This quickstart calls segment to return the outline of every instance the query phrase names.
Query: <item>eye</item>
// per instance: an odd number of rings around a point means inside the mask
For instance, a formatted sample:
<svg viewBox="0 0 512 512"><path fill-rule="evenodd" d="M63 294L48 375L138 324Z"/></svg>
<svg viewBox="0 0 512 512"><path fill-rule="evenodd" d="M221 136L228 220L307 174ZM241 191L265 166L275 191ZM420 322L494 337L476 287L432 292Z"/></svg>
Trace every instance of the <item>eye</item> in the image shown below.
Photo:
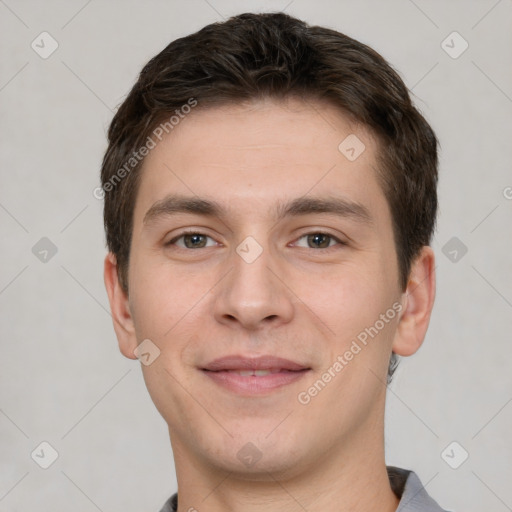
<svg viewBox="0 0 512 512"><path fill-rule="evenodd" d="M198 249L202 248L207 247L206 241L209 237L212 240L209 236L198 232L188 231L189 232L184 232L179 235L166 243L167 246L174 245L180 248L185 249ZM184 245L176 243L183 238ZM209 246L215 245L215 241L214 243Z"/></svg>
<svg viewBox="0 0 512 512"><path fill-rule="evenodd" d="M329 249L337 243L341 245L348 245L336 237L327 233L319 232L315 232L313 233L309 233L301 236L298 240L306 238L306 243L309 245L305 248L322 249ZM332 241L335 244L331 244Z"/></svg>
<svg viewBox="0 0 512 512"><path fill-rule="evenodd" d="M192 231L182 232L182 233L175 237L165 244L167 246L175 246L181 249L199 249L207 247L215 246L216 242L209 236L199 232ZM301 245L295 242L296 246L312 249L330 249L337 245L348 245L336 237L327 233L321 232L311 232L303 235L296 240L299 241L305 238L307 246ZM207 239L210 239L213 243L208 244Z"/></svg>

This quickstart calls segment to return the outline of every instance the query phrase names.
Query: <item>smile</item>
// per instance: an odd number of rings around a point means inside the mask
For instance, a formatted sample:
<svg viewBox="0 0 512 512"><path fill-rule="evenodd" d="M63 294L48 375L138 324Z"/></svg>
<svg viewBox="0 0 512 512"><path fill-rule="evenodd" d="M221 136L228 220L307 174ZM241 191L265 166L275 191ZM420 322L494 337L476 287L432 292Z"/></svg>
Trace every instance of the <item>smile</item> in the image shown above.
<svg viewBox="0 0 512 512"><path fill-rule="evenodd" d="M301 379L311 370L309 369L296 370L276 369L260 370L223 370L215 371L203 370L203 374L213 381L217 385L224 389L236 394L244 396L267 394L272 391L276 391Z"/></svg>

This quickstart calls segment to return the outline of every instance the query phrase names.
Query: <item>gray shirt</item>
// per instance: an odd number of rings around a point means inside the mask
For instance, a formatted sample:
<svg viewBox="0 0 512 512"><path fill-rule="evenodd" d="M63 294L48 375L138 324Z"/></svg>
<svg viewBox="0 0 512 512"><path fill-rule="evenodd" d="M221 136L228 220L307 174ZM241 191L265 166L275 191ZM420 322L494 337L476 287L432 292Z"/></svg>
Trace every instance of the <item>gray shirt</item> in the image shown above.
<svg viewBox="0 0 512 512"><path fill-rule="evenodd" d="M447 512L438 505L427 493L418 477L413 471L407 470L392 466L387 466L387 470L392 490L400 500L399 505L396 512ZM170 497L159 512L177 512L177 493Z"/></svg>

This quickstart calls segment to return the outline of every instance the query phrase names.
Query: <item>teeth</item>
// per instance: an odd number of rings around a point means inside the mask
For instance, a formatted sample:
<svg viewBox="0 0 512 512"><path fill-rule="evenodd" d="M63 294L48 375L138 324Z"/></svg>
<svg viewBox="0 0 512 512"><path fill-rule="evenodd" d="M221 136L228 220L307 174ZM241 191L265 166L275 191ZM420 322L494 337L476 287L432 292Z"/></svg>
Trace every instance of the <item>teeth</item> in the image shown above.
<svg viewBox="0 0 512 512"><path fill-rule="evenodd" d="M272 373L270 370L255 370L254 373L255 376L263 376L268 375Z"/></svg>
<svg viewBox="0 0 512 512"><path fill-rule="evenodd" d="M243 370L239 371L233 370L228 370L232 373L235 373L239 375L244 377L253 376L261 377L266 376L270 374L277 373L281 370Z"/></svg>

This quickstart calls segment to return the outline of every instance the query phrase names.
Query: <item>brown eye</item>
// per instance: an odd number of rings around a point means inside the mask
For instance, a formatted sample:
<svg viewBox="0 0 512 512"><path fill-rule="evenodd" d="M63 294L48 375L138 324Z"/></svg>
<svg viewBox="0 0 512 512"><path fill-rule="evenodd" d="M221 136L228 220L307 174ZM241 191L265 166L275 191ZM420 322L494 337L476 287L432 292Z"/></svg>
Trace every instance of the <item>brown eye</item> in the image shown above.
<svg viewBox="0 0 512 512"><path fill-rule="evenodd" d="M320 232L316 232L303 235L297 240L306 239L307 247L305 248L316 249L329 249L337 244L346 245L340 240L336 237L327 233ZM304 247L304 244L299 246Z"/></svg>
<svg viewBox="0 0 512 512"><path fill-rule="evenodd" d="M307 235L308 239L308 244L312 245L314 249L315 248L325 248L329 247L329 244L332 239L330 236L322 233L316 233L318 234L313 234Z"/></svg>
<svg viewBox="0 0 512 512"><path fill-rule="evenodd" d="M185 232L174 238L165 245L175 245L180 248L185 249L195 249L207 247L207 242L208 236L204 234L196 232ZM176 243L180 240L184 240L182 244Z"/></svg>

